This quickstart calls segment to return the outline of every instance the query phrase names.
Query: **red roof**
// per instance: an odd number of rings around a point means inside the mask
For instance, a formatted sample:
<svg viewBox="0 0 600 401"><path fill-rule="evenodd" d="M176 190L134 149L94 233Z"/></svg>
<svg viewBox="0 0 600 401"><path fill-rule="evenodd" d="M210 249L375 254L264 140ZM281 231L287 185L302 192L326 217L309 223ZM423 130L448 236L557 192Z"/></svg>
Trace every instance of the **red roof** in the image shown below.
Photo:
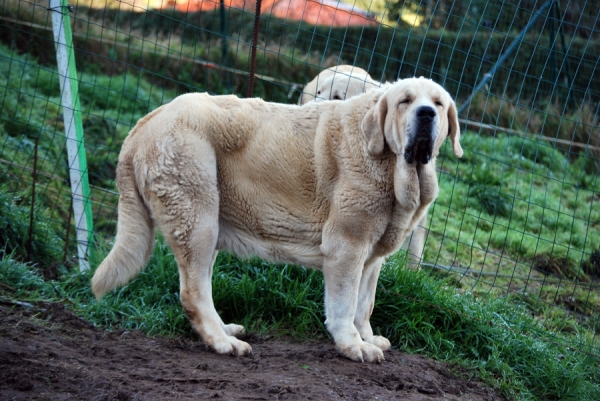
<svg viewBox="0 0 600 401"><path fill-rule="evenodd" d="M263 0L261 4L261 14L270 14L278 18L298 21L301 20L314 25L321 25L341 27L352 26L372 26L377 24L373 14L354 6L334 0ZM190 12L201 11L210 11L220 6L220 0L169 0L166 7L173 7L177 10ZM241 9L254 13L256 8L256 0L224 0L224 7Z"/></svg>

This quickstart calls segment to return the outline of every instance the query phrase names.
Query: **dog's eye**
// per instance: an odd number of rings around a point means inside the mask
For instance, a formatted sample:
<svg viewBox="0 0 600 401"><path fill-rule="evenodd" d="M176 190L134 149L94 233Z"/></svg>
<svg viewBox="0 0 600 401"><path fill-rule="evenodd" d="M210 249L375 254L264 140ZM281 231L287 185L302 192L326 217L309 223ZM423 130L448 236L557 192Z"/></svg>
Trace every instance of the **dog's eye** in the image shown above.
<svg viewBox="0 0 600 401"><path fill-rule="evenodd" d="M321 90L318 90L317 93L317 95L320 95L321 94Z"/></svg>
<svg viewBox="0 0 600 401"><path fill-rule="evenodd" d="M443 103L441 101L437 101L435 102L436 106L438 106L443 107Z"/></svg>
<svg viewBox="0 0 600 401"><path fill-rule="evenodd" d="M410 104L411 100L410 98L407 98L403 100L399 103L402 104Z"/></svg>

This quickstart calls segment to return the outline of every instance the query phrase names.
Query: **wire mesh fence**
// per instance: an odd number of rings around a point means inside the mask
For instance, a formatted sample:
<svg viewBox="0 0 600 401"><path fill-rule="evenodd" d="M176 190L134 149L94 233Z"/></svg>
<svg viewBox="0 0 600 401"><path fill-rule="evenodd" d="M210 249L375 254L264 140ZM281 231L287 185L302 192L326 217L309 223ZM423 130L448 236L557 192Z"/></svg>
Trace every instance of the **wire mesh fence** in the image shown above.
<svg viewBox="0 0 600 401"><path fill-rule="evenodd" d="M116 162L122 141L137 119L180 94L195 91L245 96L251 84L254 95L269 101L297 103L304 85L326 67L347 64L365 69L375 80L383 82L414 76L426 76L443 85L456 100L463 134L464 157L456 161L444 147L438 160L439 198L430 208L422 267L446 278L458 291L469 292L477 299L502 298L526 309L556 335L548 339L596 356L600 355L600 188L599 59L600 50L599 3L591 1L455 1L299 0L261 1L259 19L255 1L74 0L59 9L51 9L47 0L24 1L0 0L0 169L3 178L0 187L5 209L20 207L19 218L32 222L29 231L16 233L6 217L0 233L8 251L26 240L31 258L43 262L71 259L76 252L67 157L51 17L52 12L68 13L71 17L96 241L100 246L111 241L115 232L117 194L114 182ZM251 63L253 47L256 51L255 63Z"/></svg>

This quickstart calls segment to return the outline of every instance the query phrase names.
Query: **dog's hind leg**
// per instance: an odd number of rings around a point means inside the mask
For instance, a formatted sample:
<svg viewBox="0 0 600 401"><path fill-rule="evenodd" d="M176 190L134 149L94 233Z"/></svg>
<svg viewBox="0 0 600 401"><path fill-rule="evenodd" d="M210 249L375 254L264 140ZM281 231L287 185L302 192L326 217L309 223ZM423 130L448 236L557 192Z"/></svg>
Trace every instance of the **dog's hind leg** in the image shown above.
<svg viewBox="0 0 600 401"><path fill-rule="evenodd" d="M245 330L244 326L235 324L225 324L221 319L219 315L219 317L221 326L227 335L231 336L235 336L239 334L244 334ZM210 271L208 275L211 278L217 256L219 251L215 251L213 256L213 260L210 266Z"/></svg>
<svg viewBox="0 0 600 401"><path fill-rule="evenodd" d="M243 326L233 324L225 325L215 309L212 297L211 273L214 260L216 238L218 231L216 220L211 225L212 216L202 216L201 219L205 222L198 223L189 240L189 245L183 246L177 244L171 245L176 256L179 268L180 280L180 296L182 305L194 328L200 335L205 343L214 349L217 353L224 354L244 355L252 352L250 345L233 337L244 331ZM173 242L172 238L169 242Z"/></svg>
<svg viewBox="0 0 600 401"><path fill-rule="evenodd" d="M382 257L368 259L363 269L359 287L358 300L356 313L354 319L354 324L360 334L362 339L366 342L374 345L384 351L390 348L391 344L387 338L380 336L374 335L369 319L370 319L374 306L377 283L384 258Z"/></svg>
<svg viewBox="0 0 600 401"><path fill-rule="evenodd" d="M158 158L156 164L150 167L150 177L146 190L154 216L178 263L180 278L180 297L182 305L194 328L206 343L218 353L240 355L252 353L251 347L246 343L232 336L242 331L244 327L236 325L225 325L216 311L212 297L211 277L216 254L216 246L219 230L219 193L217 185L216 157L211 145L205 140L195 137L193 133L180 135L176 132L162 138L157 143Z"/></svg>

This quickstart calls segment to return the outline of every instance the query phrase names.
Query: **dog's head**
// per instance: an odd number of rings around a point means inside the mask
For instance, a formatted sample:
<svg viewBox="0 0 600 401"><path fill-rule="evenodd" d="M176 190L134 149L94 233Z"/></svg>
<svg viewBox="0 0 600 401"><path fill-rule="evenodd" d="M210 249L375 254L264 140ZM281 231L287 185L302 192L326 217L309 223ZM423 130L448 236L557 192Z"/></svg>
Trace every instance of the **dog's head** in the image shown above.
<svg viewBox="0 0 600 401"><path fill-rule="evenodd" d="M382 153L386 144L399 157L403 157L407 164L415 163L426 164L439 153L440 148L447 136L450 138L454 154L458 157L462 157L463 151L459 143L460 135L456 106L454 102L446 90L431 80L423 78L412 78L401 80L388 86L377 102L375 106L368 111L361 124L362 131L366 138L369 150L374 156Z"/></svg>
<svg viewBox="0 0 600 401"><path fill-rule="evenodd" d="M343 100L365 93L367 89L379 87L377 83L371 79L369 75L364 75L360 74L356 75L343 72L339 72L334 75L325 79L317 88L316 96L314 100L316 102L327 100Z"/></svg>

